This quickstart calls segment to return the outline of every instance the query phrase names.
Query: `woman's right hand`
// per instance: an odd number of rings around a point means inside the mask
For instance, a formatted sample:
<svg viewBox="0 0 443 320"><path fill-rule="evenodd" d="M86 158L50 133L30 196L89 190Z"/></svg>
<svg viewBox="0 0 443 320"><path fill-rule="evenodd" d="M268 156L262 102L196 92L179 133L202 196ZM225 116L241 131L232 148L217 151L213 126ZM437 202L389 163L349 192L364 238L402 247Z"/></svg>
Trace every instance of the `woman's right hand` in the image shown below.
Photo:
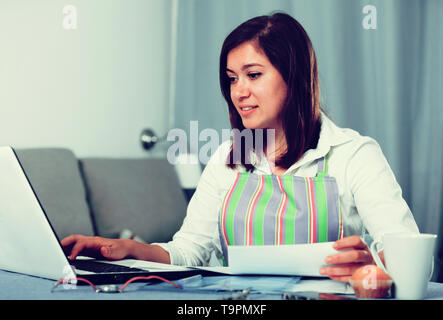
<svg viewBox="0 0 443 320"><path fill-rule="evenodd" d="M80 255L101 259L115 260L128 259L135 259L170 264L170 254L160 246L143 243L128 239L114 239L99 237L100 236L91 237L80 235L72 235L61 240L61 244L66 254L69 254L69 259L73 260Z"/></svg>
<svg viewBox="0 0 443 320"><path fill-rule="evenodd" d="M72 261L79 255L101 259L118 260L126 258L130 256L131 240L125 239L112 239L100 237L91 237L80 235L72 235L65 238L60 242L64 250Z"/></svg>

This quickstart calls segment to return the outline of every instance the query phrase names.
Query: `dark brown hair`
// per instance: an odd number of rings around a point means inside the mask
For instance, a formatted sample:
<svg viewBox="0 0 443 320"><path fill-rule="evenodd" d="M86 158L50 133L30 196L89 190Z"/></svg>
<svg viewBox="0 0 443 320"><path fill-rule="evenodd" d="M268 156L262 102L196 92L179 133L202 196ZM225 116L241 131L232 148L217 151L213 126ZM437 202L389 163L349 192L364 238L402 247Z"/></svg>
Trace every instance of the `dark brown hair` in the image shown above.
<svg viewBox="0 0 443 320"><path fill-rule="evenodd" d="M287 151L275 161L275 165L287 169L299 159L308 149L316 148L319 137L321 122L320 112L321 108L319 100L320 93L316 57L311 41L301 24L289 15L284 13L275 13L269 16L261 16L253 18L241 24L228 35L223 44L220 56L220 63L219 76L222 93L228 105L231 126L234 134L245 129L241 119L231 99L230 90L230 82L226 73L228 53L233 49L248 41L254 41L267 57L272 64L280 73L288 87L286 100L281 115L283 129L286 137ZM247 158L250 150L246 150L243 142L241 149L241 164L249 171L253 171L253 167ZM227 161L227 166L234 169L237 164L233 160L236 140L234 136L230 155Z"/></svg>

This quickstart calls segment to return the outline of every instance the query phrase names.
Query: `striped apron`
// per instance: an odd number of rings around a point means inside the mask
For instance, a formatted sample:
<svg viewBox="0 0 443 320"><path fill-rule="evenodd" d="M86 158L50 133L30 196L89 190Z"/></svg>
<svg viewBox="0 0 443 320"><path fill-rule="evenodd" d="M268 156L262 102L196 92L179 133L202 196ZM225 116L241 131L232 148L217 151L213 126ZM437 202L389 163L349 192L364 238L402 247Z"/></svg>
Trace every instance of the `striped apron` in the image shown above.
<svg viewBox="0 0 443 320"><path fill-rule="evenodd" d="M316 177L302 177L290 175L259 175L251 173L237 173L235 181L225 196L221 209L219 223L220 240L224 259L224 266L228 265L227 245L273 245L311 243L334 241L343 238L343 228L338 189L335 178L327 175L328 155L318 160L318 171Z"/></svg>

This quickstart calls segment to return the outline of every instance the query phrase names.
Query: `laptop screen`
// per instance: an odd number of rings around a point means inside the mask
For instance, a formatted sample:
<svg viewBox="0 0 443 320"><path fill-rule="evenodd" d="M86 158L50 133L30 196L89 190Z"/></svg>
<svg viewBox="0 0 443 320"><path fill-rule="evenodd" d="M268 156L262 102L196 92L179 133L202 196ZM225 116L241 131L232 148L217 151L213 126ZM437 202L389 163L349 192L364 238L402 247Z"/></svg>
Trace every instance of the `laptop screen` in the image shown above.
<svg viewBox="0 0 443 320"><path fill-rule="evenodd" d="M0 269L37 276L57 280L61 278L75 277L70 267L67 259L36 195L14 151L11 147L0 147Z"/></svg>

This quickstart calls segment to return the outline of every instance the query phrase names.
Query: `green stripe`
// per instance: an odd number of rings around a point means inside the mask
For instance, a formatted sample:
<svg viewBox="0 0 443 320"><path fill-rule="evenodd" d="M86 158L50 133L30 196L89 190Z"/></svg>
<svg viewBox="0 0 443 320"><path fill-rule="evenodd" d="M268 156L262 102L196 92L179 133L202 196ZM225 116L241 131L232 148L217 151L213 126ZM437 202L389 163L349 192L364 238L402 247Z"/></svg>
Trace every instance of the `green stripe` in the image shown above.
<svg viewBox="0 0 443 320"><path fill-rule="evenodd" d="M284 189L288 197L284 223L285 223L285 235L284 244L295 244L295 227L294 223L296 215L296 211L294 189L293 180L291 176L282 176L283 184Z"/></svg>
<svg viewBox="0 0 443 320"><path fill-rule="evenodd" d="M227 209L225 225L227 238L230 245L234 245L234 215L241 195L248 179L248 174L241 174L236 188L233 191L231 195L231 200Z"/></svg>
<svg viewBox="0 0 443 320"><path fill-rule="evenodd" d="M262 195L257 204L255 212L254 229L254 245L264 245L264 218L265 210L271 198L273 191L273 185L272 180L270 175L264 175L264 183L265 183Z"/></svg>
<svg viewBox="0 0 443 320"><path fill-rule="evenodd" d="M250 198L249 201L246 213L244 219L244 244L246 244L248 239L247 240L248 228L249 230L248 218L251 208L253 201L259 190L260 184L260 176L258 179L256 188L254 192ZM253 211L250 218L253 219L254 213Z"/></svg>
<svg viewBox="0 0 443 320"><path fill-rule="evenodd" d="M317 220L318 228L318 242L327 242L328 230L328 217L327 200L325 187L323 178L314 179L314 183L316 192L317 207L318 215L318 222Z"/></svg>
<svg viewBox="0 0 443 320"><path fill-rule="evenodd" d="M226 259L225 261L225 257L223 254L222 259L222 264L225 268L227 266Z"/></svg>

